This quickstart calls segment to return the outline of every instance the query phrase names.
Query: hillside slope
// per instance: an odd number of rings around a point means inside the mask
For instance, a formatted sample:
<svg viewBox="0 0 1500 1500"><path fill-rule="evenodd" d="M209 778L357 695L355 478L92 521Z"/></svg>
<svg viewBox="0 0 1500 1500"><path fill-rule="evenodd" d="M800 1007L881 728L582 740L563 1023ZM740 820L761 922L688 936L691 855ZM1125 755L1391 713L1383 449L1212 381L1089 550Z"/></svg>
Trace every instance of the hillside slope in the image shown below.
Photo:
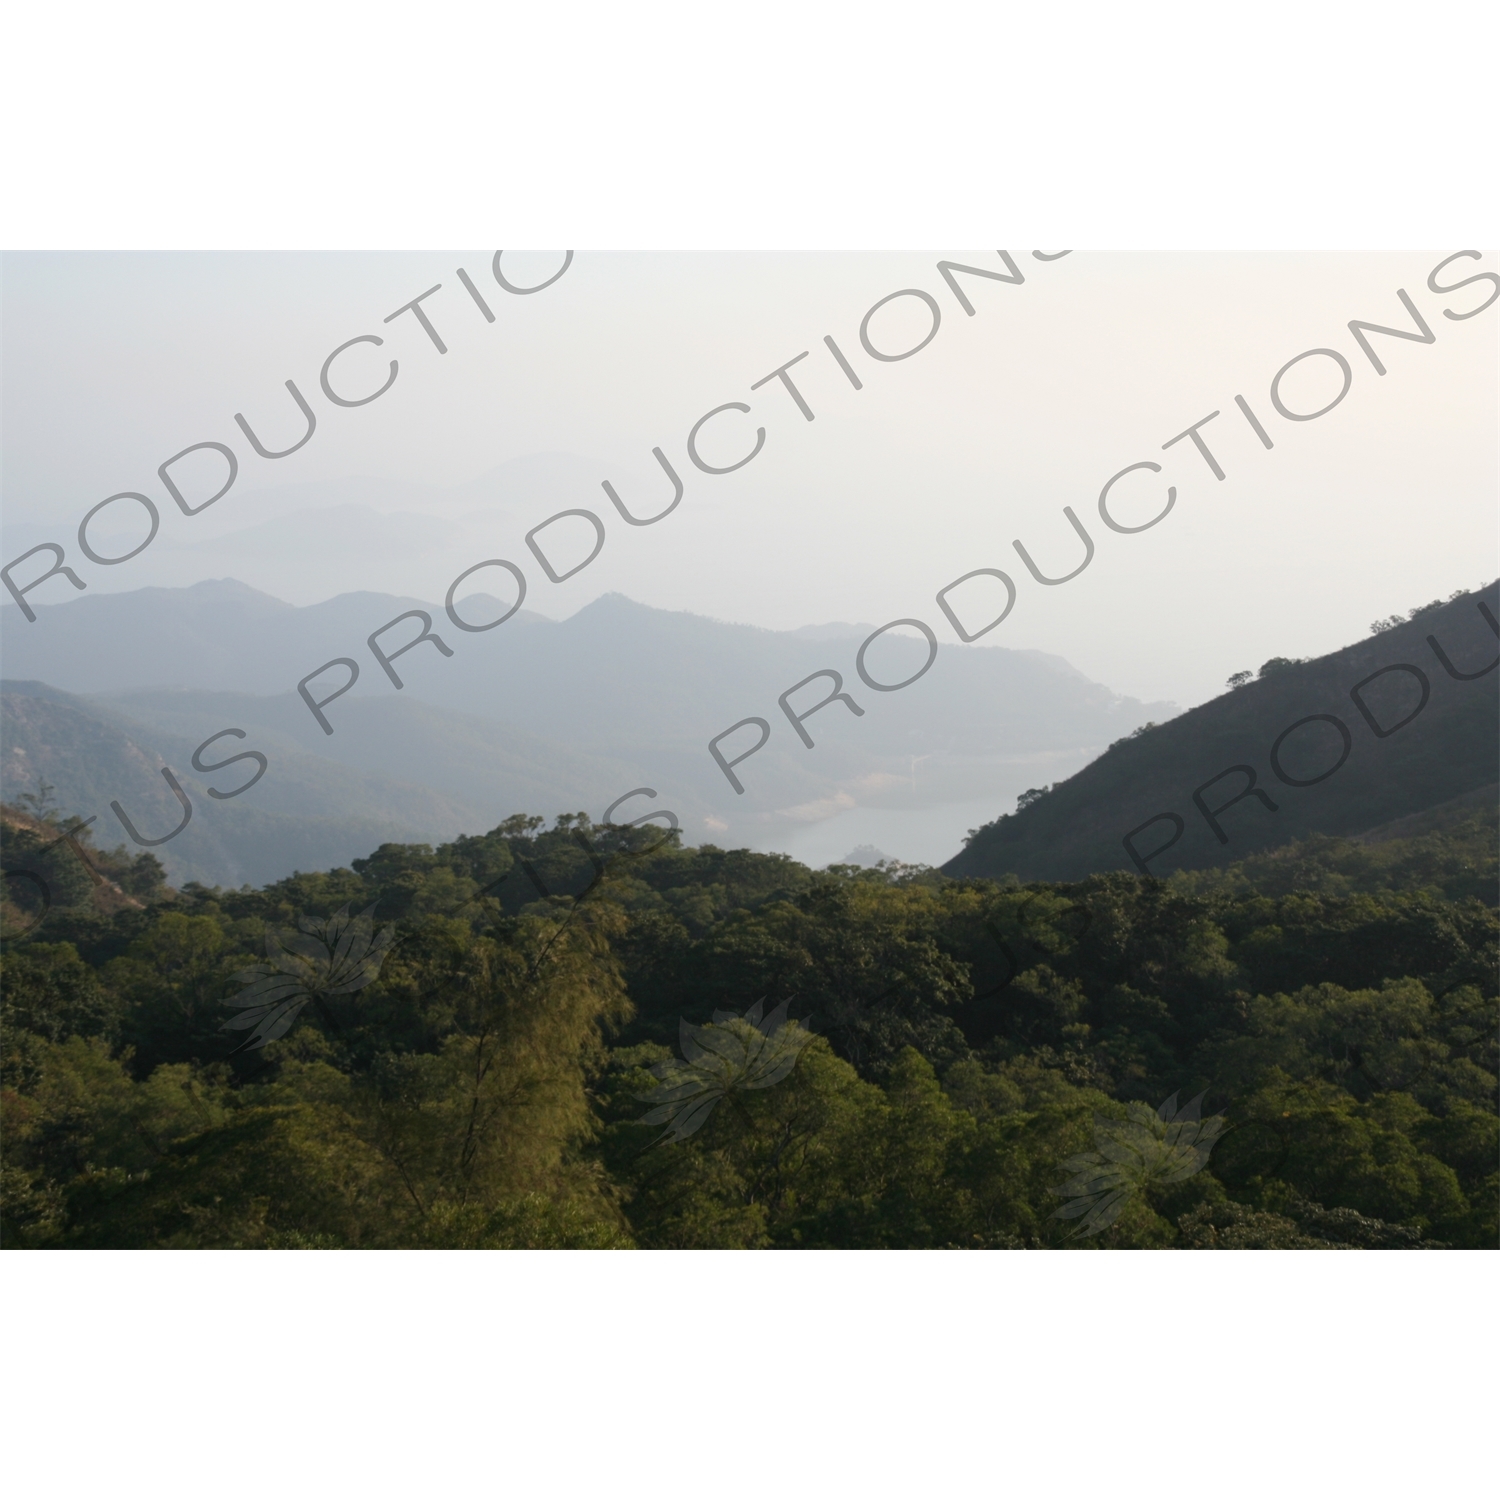
<svg viewBox="0 0 1500 1500"><path fill-rule="evenodd" d="M178 825L183 811L160 774L169 765L192 805L193 816L181 833L154 849L175 885L193 880L220 885L260 884L302 870L340 866L386 842L427 842L482 824L492 810L484 797L453 797L395 777L348 767L276 742L261 731L243 742L223 738L209 755L221 763L250 745L270 753L272 768L243 800L210 798L207 789L233 790L256 770L249 761L205 776L192 770L191 755L204 737L144 725L111 708L34 683L7 683L0 697L0 786L8 801L46 781L54 787L57 802L67 815L97 818L93 834L106 846L128 837L111 804L118 801L144 838L162 837ZM400 741L399 724L371 725L371 739ZM365 705L398 713L375 714L376 719L404 718L406 705ZM220 713L208 733L229 724L256 723ZM448 724L450 736L464 726Z"/></svg>
<svg viewBox="0 0 1500 1500"><path fill-rule="evenodd" d="M943 869L950 875L1069 880L1112 869L1143 869L1155 874L1225 865L1255 852L1319 834L1354 835L1425 811L1497 782L1500 671L1495 671L1500 597L1492 584L1320 659L1286 664L1175 719L1113 744L1104 755L1027 807L980 829Z"/></svg>

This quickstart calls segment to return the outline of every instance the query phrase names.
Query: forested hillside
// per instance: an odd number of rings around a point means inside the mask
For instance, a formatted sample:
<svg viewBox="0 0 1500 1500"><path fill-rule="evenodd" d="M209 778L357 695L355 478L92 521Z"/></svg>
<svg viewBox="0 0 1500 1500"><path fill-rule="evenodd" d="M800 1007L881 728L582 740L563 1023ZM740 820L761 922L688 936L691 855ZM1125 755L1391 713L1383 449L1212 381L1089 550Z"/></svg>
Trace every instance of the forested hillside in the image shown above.
<svg viewBox="0 0 1500 1500"><path fill-rule="evenodd" d="M1496 671L1500 586L1414 608L1407 617L1375 622L1369 639L1312 661L1273 660L1231 679L1230 691L1176 718L1129 734L1072 778L1021 799L1024 805L971 834L964 849L943 867L950 875L1072 880L1102 870L1127 869L1156 873L1221 866L1313 835L1352 836L1495 785L1500 775L1500 672Z"/></svg>
<svg viewBox="0 0 1500 1500"><path fill-rule="evenodd" d="M440 847L387 844L351 867L237 891L163 887L159 874L78 845L123 891L104 901L91 875L67 874L55 809L8 817L5 832L3 1243L9 1247L1491 1247L1497 1242L1495 816L1487 804L1435 827L1370 843L1314 839L1259 862L1167 881L1116 871L1061 885L958 879L899 866L814 872L784 857L680 845L664 832L520 817Z"/></svg>

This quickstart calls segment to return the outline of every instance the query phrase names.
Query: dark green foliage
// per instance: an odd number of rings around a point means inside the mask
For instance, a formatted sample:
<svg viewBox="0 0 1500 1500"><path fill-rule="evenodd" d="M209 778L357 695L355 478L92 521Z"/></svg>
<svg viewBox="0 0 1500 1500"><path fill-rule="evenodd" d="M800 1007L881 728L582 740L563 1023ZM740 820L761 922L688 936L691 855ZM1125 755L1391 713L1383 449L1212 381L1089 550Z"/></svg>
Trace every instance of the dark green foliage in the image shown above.
<svg viewBox="0 0 1500 1500"><path fill-rule="evenodd" d="M98 917L140 907L170 897L161 861L147 851L132 855L122 846L106 851L93 846L93 827L76 817L63 817L51 803L52 788L42 781L37 792L21 795L20 805L0 807L0 864L5 876L0 908L0 937L13 942L21 939L67 941Z"/></svg>
<svg viewBox="0 0 1500 1500"><path fill-rule="evenodd" d="M1232 1200L1203 1204L1178 1220L1185 1249L1420 1249L1449 1248L1438 1241L1424 1240L1418 1230L1364 1217L1351 1209L1326 1210L1321 1204L1292 1199L1286 1213L1258 1212Z"/></svg>
<svg viewBox="0 0 1500 1500"><path fill-rule="evenodd" d="M121 1006L118 998L104 987L94 969L82 961L72 944L21 944L0 959L0 1022L5 1033L28 1032L56 1042L70 1036L118 1040Z"/></svg>
<svg viewBox="0 0 1500 1500"><path fill-rule="evenodd" d="M47 941L8 942L0 967L4 993L4 1243L11 1246L564 1248L661 1247L1493 1248L1497 1244L1496 912L1472 885L1494 862L1493 820L1477 813L1363 844L1313 840L1224 871L1162 881L1114 872L1063 885L955 881L904 866L812 872L784 857L683 846L664 832L521 817L442 847L385 845L347 869L293 876L256 892L187 887L164 905L61 912ZM1227 1124L1202 1171L1147 1180L1098 1235L1056 1217L1065 1160L1093 1149L1096 1121L1202 1092ZM311 997L284 1038L237 1053L223 1002L267 956L266 936L349 909L394 932L373 983ZM781 1003L815 1036L774 1086L727 1086L699 1129L676 1141L642 1119L683 1020L697 1026Z"/></svg>
<svg viewBox="0 0 1500 1500"><path fill-rule="evenodd" d="M67 827L38 824L26 826L7 820L0 828L0 861L5 869L5 901L18 909L18 918L7 923L7 930L26 931L34 918L40 920L48 905L60 911L90 902L96 883L87 864L77 855L64 836ZM86 844L86 836L77 836L80 846Z"/></svg>
<svg viewBox="0 0 1500 1500"><path fill-rule="evenodd" d="M1270 658L1260 669L1258 675L1262 679L1300 664L1305 659L1281 657Z"/></svg>

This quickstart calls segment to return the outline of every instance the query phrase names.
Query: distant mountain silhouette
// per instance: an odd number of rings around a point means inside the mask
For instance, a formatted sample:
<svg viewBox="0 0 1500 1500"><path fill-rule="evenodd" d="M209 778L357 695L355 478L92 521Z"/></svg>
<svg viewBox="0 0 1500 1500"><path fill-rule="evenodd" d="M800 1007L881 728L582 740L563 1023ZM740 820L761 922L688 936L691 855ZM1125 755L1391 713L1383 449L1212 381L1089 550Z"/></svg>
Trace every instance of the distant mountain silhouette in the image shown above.
<svg viewBox="0 0 1500 1500"><path fill-rule="evenodd" d="M225 725L266 731L291 750L429 789L495 820L513 811L588 810L593 817L634 786L653 786L682 818L692 841L756 842L769 828L799 826L853 805L917 809L992 795L1066 772L1142 722L1171 716L1176 707L1121 698L1047 653L943 644L927 673L899 692L872 691L857 676L855 655L870 628L850 623L774 632L655 609L609 594L559 623L522 611L492 632L467 634L453 628L440 605L387 595L349 594L297 609L228 579L177 590L149 589L38 606L35 626L3 610L7 677L47 683L74 694L106 695L115 712L191 747ZM365 638L409 609L424 609L453 656L425 644L399 658L400 692L387 680ZM779 695L825 668L837 672L863 716L836 702L806 721L814 746L803 745L778 704ZM294 690L298 681L337 656L360 663L356 687L326 709L335 733L325 736ZM751 716L772 726L765 748L739 767L745 792L738 796L707 752L710 739ZM895 683L919 671L928 654L921 638L889 634L872 647L866 665L878 681ZM503 612L501 601L478 594L459 603L462 616L476 622ZM822 678L800 691L795 704L805 709L826 694L832 679ZM406 621L383 642L392 651L416 635L416 621ZM531 800L496 808L502 789ZM494 775L508 745L518 758ZM628 816L640 816L651 804L640 798Z"/></svg>
<svg viewBox="0 0 1500 1500"><path fill-rule="evenodd" d="M1152 874L1217 866L1314 834L1355 835L1435 809L1495 783L1500 772L1500 671L1497 667L1500 597L1494 585L1411 617L1343 650L1307 662L1269 662L1262 676L1172 720L1111 745L1105 754L1025 807L980 829L944 868L948 874L1067 881L1095 871L1138 868L1122 841L1134 829L1134 848Z"/></svg>

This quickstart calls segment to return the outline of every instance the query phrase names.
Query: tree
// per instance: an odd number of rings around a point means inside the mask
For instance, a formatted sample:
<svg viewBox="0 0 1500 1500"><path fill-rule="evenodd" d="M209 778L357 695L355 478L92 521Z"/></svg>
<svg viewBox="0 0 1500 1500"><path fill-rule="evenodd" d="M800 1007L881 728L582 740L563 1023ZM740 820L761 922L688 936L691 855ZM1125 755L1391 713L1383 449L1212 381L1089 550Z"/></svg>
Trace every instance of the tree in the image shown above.
<svg viewBox="0 0 1500 1500"><path fill-rule="evenodd" d="M117 1040L121 1010L115 997L106 991L94 969L84 962L72 944L28 943L0 956L0 1025L7 1035L25 1031L55 1042L71 1036Z"/></svg>
<svg viewBox="0 0 1500 1500"><path fill-rule="evenodd" d="M32 816L46 823L55 823L59 816L59 807L53 794L56 789L54 785L47 782L43 776L38 774L35 792L21 793L17 800L19 804L28 810Z"/></svg>

